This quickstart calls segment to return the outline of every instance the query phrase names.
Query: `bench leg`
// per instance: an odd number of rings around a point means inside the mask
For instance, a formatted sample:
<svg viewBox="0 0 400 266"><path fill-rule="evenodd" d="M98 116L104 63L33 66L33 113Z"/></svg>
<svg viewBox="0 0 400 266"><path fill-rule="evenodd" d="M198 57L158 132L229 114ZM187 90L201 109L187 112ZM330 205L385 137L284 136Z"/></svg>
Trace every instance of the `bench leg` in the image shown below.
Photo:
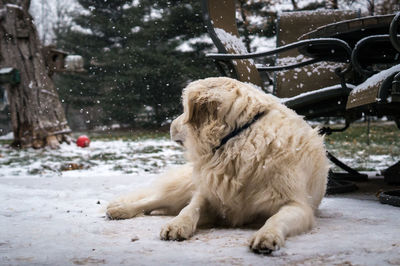
<svg viewBox="0 0 400 266"><path fill-rule="evenodd" d="M342 169L346 171L346 173L336 173L331 170L329 172L327 188L327 194L331 194L346 193L354 191L358 189L358 187L354 183L349 181L368 181L368 175L359 173L358 171L352 168L341 161L329 152L327 152L327 156L330 161Z"/></svg>
<svg viewBox="0 0 400 266"><path fill-rule="evenodd" d="M387 184L400 185L400 161L395 164L391 166L385 170L382 171L382 175L384 176L385 182L389 183Z"/></svg>
<svg viewBox="0 0 400 266"><path fill-rule="evenodd" d="M327 152L327 156L331 162L347 172L348 173L332 173L332 177L336 179L342 179L354 181L367 181L368 179L368 175L364 174L362 174L356 170L347 165L341 161L329 152Z"/></svg>

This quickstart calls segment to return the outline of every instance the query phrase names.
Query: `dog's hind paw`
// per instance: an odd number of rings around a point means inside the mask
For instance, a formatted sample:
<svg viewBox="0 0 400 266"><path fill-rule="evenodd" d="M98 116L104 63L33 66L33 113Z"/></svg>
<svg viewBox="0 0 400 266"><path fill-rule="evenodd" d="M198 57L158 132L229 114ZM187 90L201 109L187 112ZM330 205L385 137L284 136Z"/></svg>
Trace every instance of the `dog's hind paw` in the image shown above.
<svg viewBox="0 0 400 266"><path fill-rule="evenodd" d="M281 245L282 247L284 243L284 239L281 235L274 231L268 231L270 230L265 231L261 229L251 238L249 248L254 252L258 254L263 254L267 255L274 251L280 250Z"/></svg>

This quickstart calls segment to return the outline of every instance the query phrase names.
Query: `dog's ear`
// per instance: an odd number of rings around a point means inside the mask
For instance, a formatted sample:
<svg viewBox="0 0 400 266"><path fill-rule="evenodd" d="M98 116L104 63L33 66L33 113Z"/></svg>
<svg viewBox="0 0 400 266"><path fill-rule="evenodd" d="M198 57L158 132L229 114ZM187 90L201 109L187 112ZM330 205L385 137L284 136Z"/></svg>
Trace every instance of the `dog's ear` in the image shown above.
<svg viewBox="0 0 400 266"><path fill-rule="evenodd" d="M201 126L205 121L217 118L217 113L220 105L220 101L215 97L214 98L212 93L202 93L198 91L189 91L184 94L183 98L184 112L184 117L183 122L190 124L196 127Z"/></svg>

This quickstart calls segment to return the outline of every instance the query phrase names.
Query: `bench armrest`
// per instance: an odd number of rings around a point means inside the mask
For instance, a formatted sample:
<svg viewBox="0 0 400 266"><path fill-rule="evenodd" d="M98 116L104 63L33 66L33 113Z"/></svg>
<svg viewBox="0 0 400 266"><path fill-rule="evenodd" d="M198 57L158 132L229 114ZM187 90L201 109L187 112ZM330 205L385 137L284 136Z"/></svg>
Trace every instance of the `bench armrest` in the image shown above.
<svg viewBox="0 0 400 266"><path fill-rule="evenodd" d="M314 58L310 60L296 64L292 65L291 68L293 68L310 64L321 61L328 61L349 62L350 58L351 58L352 50L348 44L344 41L339 39L333 38L321 38L317 39L304 40L300 41L286 45L280 47L269 51L256 53L240 54L225 54L215 53L207 54L206 57L212 58L216 60L224 60L247 59L256 58L268 56L278 54L290 50L301 47L307 47L309 48L314 47L319 48L330 45L328 53L320 54L316 54ZM279 67L263 67L259 70L283 70ZM339 54L335 55L337 48L344 50L344 55Z"/></svg>

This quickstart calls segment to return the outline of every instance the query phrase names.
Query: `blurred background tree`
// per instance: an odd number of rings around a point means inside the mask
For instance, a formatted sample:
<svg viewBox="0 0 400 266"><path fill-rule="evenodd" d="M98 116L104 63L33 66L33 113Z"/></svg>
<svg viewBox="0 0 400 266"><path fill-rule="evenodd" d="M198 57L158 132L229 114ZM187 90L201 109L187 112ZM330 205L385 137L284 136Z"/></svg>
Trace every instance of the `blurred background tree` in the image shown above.
<svg viewBox="0 0 400 266"><path fill-rule="evenodd" d="M73 15L73 24L57 30L55 34L57 47L81 55L85 58L87 73L82 75L59 76L56 81L62 99L84 113L94 112L97 120L88 119L88 123L92 126L113 122L131 126L160 126L169 121L180 112L180 98L182 88L191 80L218 75L212 63L203 56L212 46L209 41L202 23L200 2L186 1L157 1L145 0L132 2L119 0L107 1L77 0L83 9ZM191 39L195 40L192 46L186 44Z"/></svg>
<svg viewBox="0 0 400 266"><path fill-rule="evenodd" d="M69 53L82 55L85 60L86 74L66 74L53 76L70 125L74 129L92 129L98 126L117 124L128 127L158 126L166 124L181 111L180 97L182 88L190 81L201 78L220 75L210 59L205 58L205 53L216 50L203 24L200 1L178 0L52 0L32 0L31 12L33 13L43 44L53 44ZM360 9L363 15L391 13L399 8L398 0L247 0L238 0L238 9L237 16L240 34L243 38L250 52L274 49L276 41L276 26L277 12L292 10L313 10L319 8ZM0 131L8 117L0 111ZM263 58L257 62L269 64L274 63L274 58Z"/></svg>

